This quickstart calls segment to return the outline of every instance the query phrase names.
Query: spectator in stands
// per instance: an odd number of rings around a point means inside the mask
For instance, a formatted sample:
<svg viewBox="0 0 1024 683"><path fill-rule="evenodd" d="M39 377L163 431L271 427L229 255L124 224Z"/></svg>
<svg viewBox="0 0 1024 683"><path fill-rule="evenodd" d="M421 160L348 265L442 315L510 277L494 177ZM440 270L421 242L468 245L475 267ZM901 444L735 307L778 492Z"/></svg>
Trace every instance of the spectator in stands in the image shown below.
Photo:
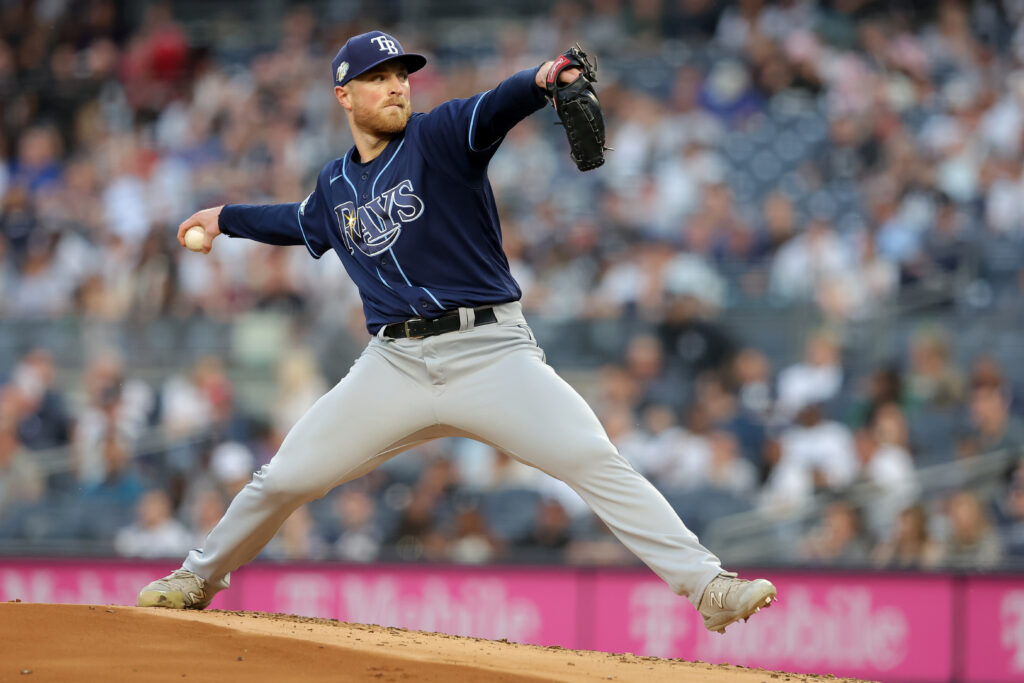
<svg viewBox="0 0 1024 683"><path fill-rule="evenodd" d="M203 440L222 435L227 428L225 423L229 420L232 396L230 383L225 374L222 362L212 355L204 355L194 362L188 373L175 373L164 381L161 391L161 427L174 444L166 456L167 464L177 477L187 478L198 466Z"/></svg>
<svg viewBox="0 0 1024 683"><path fill-rule="evenodd" d="M755 263L771 264L778 252L797 233L796 216L792 202L785 195L778 192L772 192L761 204L761 214L763 218L763 225L756 235L754 245L751 251L751 261ZM761 293L767 284L765 281L756 291Z"/></svg>
<svg viewBox="0 0 1024 683"><path fill-rule="evenodd" d="M172 439L181 440L192 439L210 429L214 410L209 396L203 389L203 384L210 368L220 363L216 358L204 357L196 361L187 373L177 373L167 378L161 390L161 426Z"/></svg>
<svg viewBox="0 0 1024 683"><path fill-rule="evenodd" d="M35 319L58 318L72 311L72 289L63 275L55 258L55 240L53 235L40 234L31 236L26 245L24 257L21 263L20 276L9 303L10 311L14 316L25 319Z"/></svg>
<svg viewBox="0 0 1024 683"><path fill-rule="evenodd" d="M630 339L625 354L625 367L639 387L639 407L642 408L652 403L660 403L680 408L683 397L679 384L665 375L665 358L661 343L655 336L648 334L638 334Z"/></svg>
<svg viewBox="0 0 1024 683"><path fill-rule="evenodd" d="M333 555L340 559L353 562L371 562L377 559L383 539L383 534L376 521L377 502L370 494L358 488L348 487L342 489L334 498L332 502L340 527L337 539L333 542Z"/></svg>
<svg viewBox="0 0 1024 683"><path fill-rule="evenodd" d="M809 337L806 343L803 361L784 368L779 374L776 409L779 418L784 421L792 420L799 411L809 404L821 404L827 402L838 394L843 385L843 368L841 362L839 343L835 336L826 331L818 331Z"/></svg>
<svg viewBox="0 0 1024 683"><path fill-rule="evenodd" d="M659 439L651 444L657 451L652 457L654 464L653 480L658 486L676 491L690 491L703 489L707 484L713 457L711 437L713 429L710 415L703 404L696 403L687 408L684 428L667 429L662 432Z"/></svg>
<svg viewBox="0 0 1024 683"><path fill-rule="evenodd" d="M288 518L260 554L261 557L277 560L297 561L326 559L329 554L329 547L318 531L311 516L308 505L304 505L295 510Z"/></svg>
<svg viewBox="0 0 1024 683"><path fill-rule="evenodd" d="M30 449L52 448L68 444L70 438L71 420L64 400L56 386L56 368L52 352L38 347L28 352L13 370L10 388L18 393L20 400L20 415L18 423L18 433L23 444Z"/></svg>
<svg viewBox="0 0 1024 683"><path fill-rule="evenodd" d="M622 365L610 364L600 368L600 383L597 404L597 413L603 413L606 407L617 408L623 406L631 407L637 405L640 395L640 388L638 380Z"/></svg>
<svg viewBox="0 0 1024 683"><path fill-rule="evenodd" d="M173 517L171 502L167 493L160 489L151 489L142 495L136 506L136 522L117 531L114 541L114 548L118 555L129 557L144 557L151 558L174 557L186 552L191 548L194 537L184 525Z"/></svg>
<svg viewBox="0 0 1024 683"><path fill-rule="evenodd" d="M224 514L227 504L225 497L219 490L211 486L207 485L196 488L185 503L187 526L192 539L187 548L200 547L208 534Z"/></svg>
<svg viewBox="0 0 1024 683"><path fill-rule="evenodd" d="M707 485L710 489L731 494L741 499L746 499L757 491L759 473L752 463L742 457L737 438L729 432L718 430L710 434L711 457L706 477Z"/></svg>
<svg viewBox="0 0 1024 683"><path fill-rule="evenodd" d="M40 498L44 489L44 482L38 466L21 444L16 426L12 422L0 420L0 519L9 510L18 505L32 503Z"/></svg>
<svg viewBox="0 0 1024 683"><path fill-rule="evenodd" d="M853 436L845 425L825 419L821 407L811 403L797 414L793 426L784 431L779 439L778 461L774 463L764 490L763 504L771 511L781 512L798 507L817 491L841 491L854 482L859 469Z"/></svg>
<svg viewBox="0 0 1024 683"><path fill-rule="evenodd" d="M1002 364L992 356L984 353L975 359L971 365L969 375L969 384L972 389L988 387L1000 390L1007 402L1011 413L1020 419L1024 419L1024 400L1020 400L1024 393L1021 386L1008 377Z"/></svg>
<svg viewBox="0 0 1024 683"><path fill-rule="evenodd" d="M422 559L437 561L446 558L448 550L447 540L437 529L438 499L422 489L417 488L413 490L407 505L402 509L396 530L389 541L393 544L400 559L408 561Z"/></svg>
<svg viewBox="0 0 1024 683"><path fill-rule="evenodd" d="M973 390L970 397L970 424L969 431L961 441L959 455L965 457L1006 450L1021 452L1024 447L1024 422L1010 414L1005 396L1000 389L983 385Z"/></svg>
<svg viewBox="0 0 1024 683"><path fill-rule="evenodd" d="M741 407L752 414L763 424L768 421L774 403L771 382L771 368L769 360L764 353L752 347L746 347L739 351L736 355L730 371L730 381L734 385Z"/></svg>
<svg viewBox="0 0 1024 683"><path fill-rule="evenodd" d="M970 372L969 382L972 389L985 388L991 388L1000 390L1009 394L1005 373L1000 363L993 356L983 354L973 361Z"/></svg>
<svg viewBox="0 0 1024 683"><path fill-rule="evenodd" d="M47 190L56 184L60 178L62 171L61 159L63 152L60 138L56 129L50 124L40 124L29 128L20 136L17 147L17 158L11 168L11 185L24 187L33 194Z"/></svg>
<svg viewBox="0 0 1024 683"><path fill-rule="evenodd" d="M234 402L234 388L223 359L213 354L206 354L197 360L192 372L195 385L204 401L210 408L210 428L215 436L230 437L237 428L234 422L237 418Z"/></svg>
<svg viewBox="0 0 1024 683"><path fill-rule="evenodd" d="M137 464L133 459L130 443L127 437L114 431L104 433L99 446L102 458L99 479L85 483L80 493L83 498L108 507L124 510L131 509L146 490L145 482L138 472Z"/></svg>
<svg viewBox="0 0 1024 683"><path fill-rule="evenodd" d="M880 255L871 236L864 232L859 232L849 241L853 263L852 267L824 281L816 297L816 303L827 320L840 322L870 319L885 309L880 308L890 301L897 290L899 282L898 269L889 261Z"/></svg>
<svg viewBox="0 0 1024 683"><path fill-rule="evenodd" d="M327 391L328 387L320 373L315 357L310 349L294 348L282 356L276 368L277 394L279 398L273 416L274 429L282 436L288 432L298 419L302 415Z"/></svg>
<svg viewBox="0 0 1024 683"><path fill-rule="evenodd" d="M866 520L875 537L888 537L900 511L916 500L920 492L915 472L913 459L908 449L908 429L906 420L900 407L894 403L887 403L878 408L871 423L857 432L856 437L862 480L870 485L874 492L872 505L866 510Z"/></svg>
<svg viewBox="0 0 1024 683"><path fill-rule="evenodd" d="M169 315L173 310L176 296L177 282L177 270L175 256L168 238L171 232L164 224L155 224L144 239L137 259L131 272L131 279L135 284L130 293L129 316L139 321L146 321Z"/></svg>
<svg viewBox="0 0 1024 683"><path fill-rule="evenodd" d="M948 341L945 334L936 329L922 329L915 334L911 341L910 358L911 367L906 379L906 391L911 407L929 410L949 408L962 399L964 392L964 381L961 374L951 361Z"/></svg>
<svg viewBox="0 0 1024 683"><path fill-rule="evenodd" d="M449 459L440 456L427 463L400 514L397 526L391 539L400 558L404 560L424 559L437 561L449 557L449 539L441 530L442 518L450 518L452 508L451 493L455 490L457 482L457 471Z"/></svg>
<svg viewBox="0 0 1024 683"><path fill-rule="evenodd" d="M529 537L515 549L517 554L521 551L526 551L528 556L535 556L539 559L561 559L561 555L568 546L572 539L572 521L566 510L556 499L543 497L536 510L536 518Z"/></svg>
<svg viewBox="0 0 1024 683"><path fill-rule="evenodd" d="M616 254L607 260L588 303L590 315L596 318L615 318L634 315L644 307L656 307L660 302L655 303L651 301L651 294L657 290L660 284L660 270L656 268L645 268L644 261L652 252L642 244L625 244L615 248ZM503 239L504 246L508 250L507 239ZM514 276L518 277L513 268ZM524 289L524 301L526 296Z"/></svg>
<svg viewBox="0 0 1024 683"><path fill-rule="evenodd" d="M997 522L1007 557L1015 561L1024 560L1024 458L1015 465L1010 474L1004 494L996 502Z"/></svg>
<svg viewBox="0 0 1024 683"><path fill-rule="evenodd" d="M21 288L22 267L29 246L30 240L37 228L36 210L31 200L31 196L26 188L20 184L8 188L0 203L0 235L4 237L5 249L11 265L18 268L11 273L13 279L7 284L10 292L18 292ZM24 310L13 298L5 301L5 310L15 315L24 314Z"/></svg>
<svg viewBox="0 0 1024 683"><path fill-rule="evenodd" d="M502 552L502 543L488 527L487 523L479 508L471 505L459 510L455 513L453 536L449 544L448 557L452 562L464 564L482 564L496 560Z"/></svg>
<svg viewBox="0 0 1024 683"><path fill-rule="evenodd" d="M903 382L899 367L894 364L884 364L873 369L867 377L863 379L863 388L852 410L852 414L847 420L856 427L868 425L874 422L875 414L884 406L891 404L902 406L904 398Z"/></svg>
<svg viewBox="0 0 1024 683"><path fill-rule="evenodd" d="M946 502L946 515L949 526L946 536L943 542L939 562L943 566L953 568L990 569L996 566L1002 561L1004 552L1001 540L988 515L981 501L975 493L966 490L954 493Z"/></svg>
<svg viewBox="0 0 1024 683"><path fill-rule="evenodd" d="M956 282L952 279L977 259L976 249L966 236L969 227L967 218L952 199L943 193L939 193L937 197L936 216L933 224L925 231L918 258L904 267L904 278L912 282L919 281L933 290L942 290L951 291Z"/></svg>
<svg viewBox="0 0 1024 683"><path fill-rule="evenodd" d="M861 566L867 563L870 545L864 531L858 509L845 500L835 500L826 507L822 521L806 536L802 539L800 551L803 560L813 564L841 566Z"/></svg>
<svg viewBox="0 0 1024 683"><path fill-rule="evenodd" d="M853 257L840 239L831 223L821 219L811 221L802 233L789 240L777 251L770 270L770 292L784 303L805 302L814 303L818 295L833 281L846 281L855 275Z"/></svg>
<svg viewBox="0 0 1024 683"><path fill-rule="evenodd" d="M703 188L700 207L687 227L683 246L688 252L701 254L720 270L728 273L737 268L742 268L750 259L755 239L753 232L736 207L733 193L729 185L720 178L715 182L707 182ZM719 297L717 301L704 298L708 293L697 292L699 296L717 311L726 301Z"/></svg>
<svg viewBox="0 0 1024 683"><path fill-rule="evenodd" d="M73 455L77 477L84 485L92 485L102 481L108 474L104 453L104 444L116 434L117 438L132 442L139 438L149 423L150 417L155 410L154 394L146 384L136 379L126 378L122 359L114 353L103 353L92 359L85 372L84 383L87 405L78 415L72 437Z"/></svg>
<svg viewBox="0 0 1024 683"><path fill-rule="evenodd" d="M941 545L933 539L929 531L929 522L927 513L923 504L917 503L900 512L897 520L888 537L876 546L872 553L872 561L877 567L889 569L926 569L934 567L939 561L942 549Z"/></svg>
<svg viewBox="0 0 1024 683"><path fill-rule="evenodd" d="M254 458L252 452L245 444L238 442L223 442L215 447L210 456L209 470L220 493L230 501L250 480L255 470Z"/></svg>
<svg viewBox="0 0 1024 683"><path fill-rule="evenodd" d="M736 342L722 323L715 319L715 310L693 295L671 295L667 297L663 320L658 326L657 332L662 344L668 367L678 376L691 381L703 372L724 370L732 360L736 352Z"/></svg>
<svg viewBox="0 0 1024 683"><path fill-rule="evenodd" d="M737 441L739 455L754 465L760 466L763 454L765 434L764 423L761 416L753 412L742 403L739 398L718 375L708 373L699 379L696 386L696 400L707 409L712 423L717 430L728 432L734 435Z"/></svg>
<svg viewBox="0 0 1024 683"><path fill-rule="evenodd" d="M725 305L728 293L728 287L726 282L704 252L711 250L708 242L697 243L698 238L703 235L710 237L711 226L704 222L705 218L701 217L692 221L689 234L690 250L682 252L670 259L662 272L661 287L668 299L669 309L682 322L689 320L699 321L700 316L698 312L719 310ZM701 250L694 250L698 245Z"/></svg>

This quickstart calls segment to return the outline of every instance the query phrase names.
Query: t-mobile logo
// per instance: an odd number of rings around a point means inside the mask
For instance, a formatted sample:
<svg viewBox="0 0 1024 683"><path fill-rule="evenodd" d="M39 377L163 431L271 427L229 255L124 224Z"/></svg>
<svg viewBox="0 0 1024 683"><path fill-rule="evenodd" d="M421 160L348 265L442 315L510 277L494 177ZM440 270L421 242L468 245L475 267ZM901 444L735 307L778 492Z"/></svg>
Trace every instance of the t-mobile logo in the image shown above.
<svg viewBox="0 0 1024 683"><path fill-rule="evenodd" d="M399 51L395 42L386 36L378 36L373 38L371 42L375 43L378 47L380 51L385 51L389 54L399 54Z"/></svg>
<svg viewBox="0 0 1024 683"><path fill-rule="evenodd" d="M1011 591L1004 596L1001 605L1002 629L1002 646L1012 652L1011 667L1013 671L1024 671L1024 591Z"/></svg>

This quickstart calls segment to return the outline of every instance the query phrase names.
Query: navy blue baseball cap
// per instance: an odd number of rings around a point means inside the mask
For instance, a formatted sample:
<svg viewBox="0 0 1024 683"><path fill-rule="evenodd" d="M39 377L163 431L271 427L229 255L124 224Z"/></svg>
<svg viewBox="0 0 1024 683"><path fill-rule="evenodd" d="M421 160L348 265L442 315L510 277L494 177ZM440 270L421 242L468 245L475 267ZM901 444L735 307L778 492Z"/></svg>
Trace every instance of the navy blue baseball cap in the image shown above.
<svg viewBox="0 0 1024 683"><path fill-rule="evenodd" d="M397 59L405 63L409 73L419 70L426 64L426 58L419 54L405 52L397 39L380 31L372 31L350 38L339 51L331 63L335 86L344 85L353 78L386 61Z"/></svg>

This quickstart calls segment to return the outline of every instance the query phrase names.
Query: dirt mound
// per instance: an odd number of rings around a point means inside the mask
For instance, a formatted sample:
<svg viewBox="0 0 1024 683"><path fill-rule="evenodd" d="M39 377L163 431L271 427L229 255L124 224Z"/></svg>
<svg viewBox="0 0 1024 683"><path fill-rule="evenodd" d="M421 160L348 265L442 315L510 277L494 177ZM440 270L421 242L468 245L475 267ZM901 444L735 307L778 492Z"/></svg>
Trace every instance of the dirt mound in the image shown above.
<svg viewBox="0 0 1024 683"><path fill-rule="evenodd" d="M44 681L249 681L394 681L479 682L590 681L597 680L658 682L667 681L776 683L838 679L637 656L542 647L275 614L224 611L184 612L117 606L14 603L0 603L0 683Z"/></svg>

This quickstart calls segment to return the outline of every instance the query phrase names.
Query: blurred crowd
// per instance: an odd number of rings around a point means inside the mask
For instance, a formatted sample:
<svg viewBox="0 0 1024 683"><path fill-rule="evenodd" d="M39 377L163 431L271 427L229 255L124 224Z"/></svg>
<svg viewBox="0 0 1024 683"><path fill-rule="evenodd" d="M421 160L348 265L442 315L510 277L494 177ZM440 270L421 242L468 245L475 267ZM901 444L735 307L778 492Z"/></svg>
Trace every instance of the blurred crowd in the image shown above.
<svg viewBox="0 0 1024 683"><path fill-rule="evenodd" d="M536 17L447 21L441 0L436 15L405 24L400 13L382 17L407 50L427 53L430 64L411 78L416 110L492 87L505 75L543 62L578 40L600 57L598 85L613 150L601 171L577 173L550 110L531 117L510 132L490 168L508 255L532 320L628 323L633 333L588 379L587 396L622 455L654 482L698 534L721 516L750 510L779 521L778 539L788 561L811 564L989 568L1024 559L1024 466L1012 459L981 487L925 489L921 469L1024 449L1024 345L1018 336L966 356L956 350L962 312L1024 312L1024 172L1024 3L1015 1L738 0L563 0ZM176 225L196 209L223 203L297 202L311 190L319 168L352 144L326 74L330 58L346 37L371 28L387 3L284 4L271 41L247 38L244 18L214 4L127 3L110 0L0 0L0 327L75 320L141 327L165 320L231 320L255 310L294 320L276 357L272 410L252 410L227 358L210 353L156 376L130 364L131 349L89 347L85 367L70 367L42 345L0 364L0 540L40 548L111 548L127 556L176 556L199 544L237 490L272 456L291 423L341 375L329 370L312 337L329 329L353 355L365 339L359 300L338 262L224 237L207 257L186 252L174 240ZM634 562L569 488L477 442L451 439L424 445L295 513L263 554L282 559ZM817 322L795 363L725 323L732 311L808 308ZM857 367L847 361L858 328L921 300L934 307L931 323L913 330L892 361ZM821 516L791 529L784 521L816 500ZM870 505L845 495L853 489L871 491Z"/></svg>

